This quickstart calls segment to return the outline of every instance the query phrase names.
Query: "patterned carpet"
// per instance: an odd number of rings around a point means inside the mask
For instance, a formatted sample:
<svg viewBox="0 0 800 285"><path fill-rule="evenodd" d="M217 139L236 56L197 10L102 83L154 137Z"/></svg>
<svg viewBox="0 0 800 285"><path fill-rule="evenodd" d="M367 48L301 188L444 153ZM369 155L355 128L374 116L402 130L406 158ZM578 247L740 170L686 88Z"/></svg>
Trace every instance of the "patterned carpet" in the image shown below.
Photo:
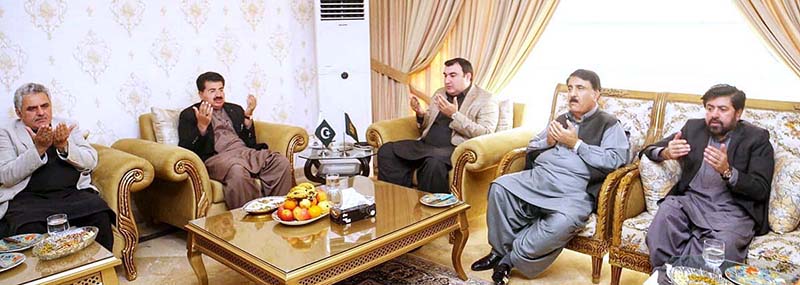
<svg viewBox="0 0 800 285"><path fill-rule="evenodd" d="M419 257L414 256L410 254L406 254L384 263L376 267L338 283L340 285L363 285L394 284L434 284L438 285L455 284L493 284L470 275L468 281L463 281L458 278L453 268L448 268Z"/></svg>

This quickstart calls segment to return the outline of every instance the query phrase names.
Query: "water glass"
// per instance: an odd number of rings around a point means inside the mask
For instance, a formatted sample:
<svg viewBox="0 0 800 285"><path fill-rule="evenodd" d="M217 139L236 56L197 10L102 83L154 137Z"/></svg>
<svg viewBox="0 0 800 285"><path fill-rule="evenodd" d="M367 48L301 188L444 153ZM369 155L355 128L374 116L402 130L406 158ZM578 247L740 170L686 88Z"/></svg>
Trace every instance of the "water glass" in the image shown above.
<svg viewBox="0 0 800 285"><path fill-rule="evenodd" d="M718 239L705 239L703 242L703 258L706 264L711 267L715 270L719 270L720 265L724 262L725 256L725 246L723 241Z"/></svg>
<svg viewBox="0 0 800 285"><path fill-rule="evenodd" d="M326 177L326 190L328 198L333 208L339 208L342 202L342 198L340 184L342 180L338 174L327 174Z"/></svg>
<svg viewBox="0 0 800 285"><path fill-rule="evenodd" d="M68 219L66 214L55 214L47 217L47 228L48 234L52 235L66 230L69 228L69 224Z"/></svg>

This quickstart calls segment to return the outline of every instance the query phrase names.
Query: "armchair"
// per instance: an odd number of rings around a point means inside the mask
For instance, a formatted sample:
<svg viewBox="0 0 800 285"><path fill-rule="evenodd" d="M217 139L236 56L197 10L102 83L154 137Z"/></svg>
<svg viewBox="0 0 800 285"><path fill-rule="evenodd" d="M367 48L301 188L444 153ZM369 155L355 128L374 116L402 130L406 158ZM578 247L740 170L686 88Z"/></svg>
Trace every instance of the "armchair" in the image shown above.
<svg viewBox="0 0 800 285"><path fill-rule="evenodd" d="M116 215L116 227L113 227L114 243L112 252L117 257L121 259L127 279L131 281L137 279L137 272L133 256L139 239L139 232L131 208L131 194L147 188L154 179L154 170L152 165L144 159L105 146L93 144L98 153L98 163L93 173L93 184L98 188L101 196Z"/></svg>
<svg viewBox="0 0 800 285"><path fill-rule="evenodd" d="M223 186L220 182L210 179L203 161L193 152L175 145L157 143L153 124L154 116L150 112L139 117L140 139L122 139L114 143L112 147L141 157L153 164L155 171L155 179L149 189L134 197L143 214L149 218L181 228L193 219L221 213L227 210L224 201ZM272 150L286 155L291 165L294 165L294 154L305 149L308 143L308 134L303 128L280 124L256 121L254 126L258 143L267 143Z"/></svg>
<svg viewBox="0 0 800 285"><path fill-rule="evenodd" d="M467 215L471 218L484 214L486 209L486 190L489 184L494 178L495 171L502 155L516 147L526 145L531 133L519 127L524 113L524 104L512 104L508 101L501 104L501 113L505 106L510 107L508 111L513 112L512 125L515 129L507 130L470 139L456 147L451 157L453 167L448 176L451 191L460 199L471 205ZM376 149L380 148L384 143L402 140L411 140L419 138L421 134L416 124L415 116L375 122L367 130L367 142ZM377 157L374 157L374 174L378 175Z"/></svg>

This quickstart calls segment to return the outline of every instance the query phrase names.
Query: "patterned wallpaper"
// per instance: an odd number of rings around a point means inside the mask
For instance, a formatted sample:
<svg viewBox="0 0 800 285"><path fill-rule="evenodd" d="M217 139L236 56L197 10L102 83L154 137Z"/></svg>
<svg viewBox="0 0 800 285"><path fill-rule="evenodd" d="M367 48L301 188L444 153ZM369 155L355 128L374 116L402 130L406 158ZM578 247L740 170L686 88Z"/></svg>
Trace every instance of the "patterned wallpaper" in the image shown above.
<svg viewBox="0 0 800 285"><path fill-rule="evenodd" d="M13 109L13 91L25 82L39 82L51 89L55 116L69 117L79 122L82 129L88 130L92 142L109 145L118 139L138 136L138 115L149 111L152 106L181 109L198 100L194 79L201 73L210 70L220 72L226 79L227 100L244 106L247 94L254 94L259 100L254 117L259 120L297 125L313 131L318 117L313 12L313 0L270 1L262 0L222 1L198 0L164 1L122 0L97 0L77 1L55 0L0 1L0 95L0 110L6 110L4 118L17 119Z"/></svg>

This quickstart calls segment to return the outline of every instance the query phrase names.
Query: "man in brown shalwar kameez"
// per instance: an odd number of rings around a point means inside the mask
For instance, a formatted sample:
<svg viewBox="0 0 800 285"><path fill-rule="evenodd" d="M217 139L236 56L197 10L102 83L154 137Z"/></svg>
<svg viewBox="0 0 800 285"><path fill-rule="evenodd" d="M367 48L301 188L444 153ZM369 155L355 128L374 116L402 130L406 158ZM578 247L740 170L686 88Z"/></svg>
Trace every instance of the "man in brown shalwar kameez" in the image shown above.
<svg viewBox="0 0 800 285"><path fill-rule="evenodd" d="M180 115L179 124L179 145L194 152L204 161L211 179L221 181L225 187L223 192L228 209L239 208L252 199L265 196L281 196L287 194L292 185L291 166L286 157L279 153L269 150L267 145L263 143L257 144L252 117L256 104L256 98L252 95L248 96L246 110L236 104L225 102L224 79L220 74L213 72L205 72L198 77L196 83L201 101L183 110Z"/></svg>

